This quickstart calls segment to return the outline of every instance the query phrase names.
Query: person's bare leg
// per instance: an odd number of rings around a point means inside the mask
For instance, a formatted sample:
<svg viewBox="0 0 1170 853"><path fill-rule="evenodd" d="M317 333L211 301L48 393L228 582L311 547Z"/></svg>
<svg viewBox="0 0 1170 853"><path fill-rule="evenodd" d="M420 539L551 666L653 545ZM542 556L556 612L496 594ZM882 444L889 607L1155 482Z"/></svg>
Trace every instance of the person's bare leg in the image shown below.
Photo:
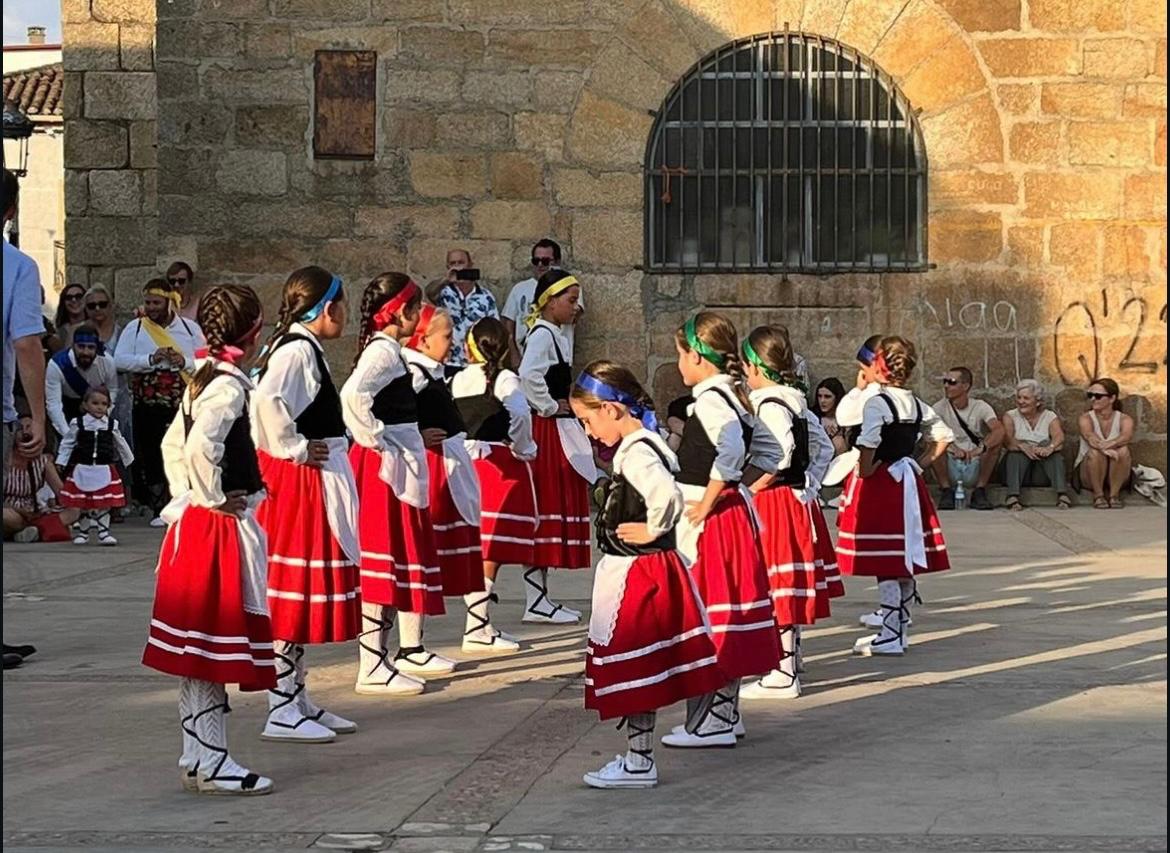
<svg viewBox="0 0 1170 853"><path fill-rule="evenodd" d="M7 507L3 509L3 532L5 537L11 536L23 529L26 525L24 518L21 513L13 509Z"/></svg>
<svg viewBox="0 0 1170 853"><path fill-rule="evenodd" d="M1091 448L1081 464L1082 476L1086 480L1095 499L1104 496L1104 489L1108 466L1108 458L1102 452Z"/></svg>
<svg viewBox="0 0 1170 853"><path fill-rule="evenodd" d="M485 578L495 583L500 566L500 563L485 560L483 564Z"/></svg>
<svg viewBox="0 0 1170 853"><path fill-rule="evenodd" d="M949 474L948 465L948 455L944 453L932 463L931 468L938 484L942 488L950 488L952 484Z"/></svg>
<svg viewBox="0 0 1170 853"><path fill-rule="evenodd" d="M1118 458L1114 460L1109 460L1108 477L1110 498L1115 499L1119 497L1121 490L1129 480L1132 469L1132 458L1128 447L1117 448Z"/></svg>

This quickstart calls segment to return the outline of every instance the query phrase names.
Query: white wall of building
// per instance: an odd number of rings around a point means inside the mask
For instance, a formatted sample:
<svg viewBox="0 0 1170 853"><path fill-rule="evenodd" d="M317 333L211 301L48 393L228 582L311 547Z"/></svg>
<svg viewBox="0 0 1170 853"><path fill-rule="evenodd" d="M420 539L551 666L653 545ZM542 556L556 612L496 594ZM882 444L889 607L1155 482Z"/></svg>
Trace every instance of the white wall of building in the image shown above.
<svg viewBox="0 0 1170 853"><path fill-rule="evenodd" d="M60 257L60 270L55 267L54 242L64 240L63 135L61 125L48 128L40 124L29 141L28 174L19 180L20 202L18 219L20 248L37 262L45 292L46 312L50 314L55 311L58 291L64 286L63 254ZM11 169L18 164L18 143L13 140L3 140L5 162Z"/></svg>

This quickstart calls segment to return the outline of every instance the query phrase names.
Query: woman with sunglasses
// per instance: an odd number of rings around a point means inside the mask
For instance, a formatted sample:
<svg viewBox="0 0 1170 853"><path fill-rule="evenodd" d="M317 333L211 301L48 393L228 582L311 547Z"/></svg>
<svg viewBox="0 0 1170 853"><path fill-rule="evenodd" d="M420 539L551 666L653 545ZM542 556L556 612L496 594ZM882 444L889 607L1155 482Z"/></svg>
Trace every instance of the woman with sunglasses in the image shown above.
<svg viewBox="0 0 1170 853"><path fill-rule="evenodd" d="M73 331L86 320L84 304L86 292L85 286L78 283L71 283L64 288L60 294L54 324L56 328L58 341L61 349L67 348L71 345Z"/></svg>
<svg viewBox="0 0 1170 853"><path fill-rule="evenodd" d="M166 280L170 285L180 296L180 304L176 314L180 317L193 322L196 318L201 295L196 291L194 281L194 273L190 265L183 261L175 261L168 268L166 272Z"/></svg>
<svg viewBox="0 0 1170 853"><path fill-rule="evenodd" d="M1087 483L1092 490L1094 509L1118 509L1125 506L1119 492L1129 481L1133 465L1129 445L1132 440L1135 426L1133 418L1121 411L1119 386L1113 379L1101 378L1094 381L1085 393L1089 408L1079 419L1080 441L1074 467L1078 471L1082 483Z"/></svg>
<svg viewBox="0 0 1170 853"><path fill-rule="evenodd" d="M1008 494L1005 505L1008 510L1019 511L1025 507L1020 500L1020 492L1026 477L1033 468L1040 468L1057 493L1057 508L1066 509L1072 506L1067 492L1065 462L1061 451L1066 437L1057 413L1045 406L1043 386L1036 379L1025 379L1017 384L1015 396L1017 408L1008 411L1004 417L1005 479Z"/></svg>

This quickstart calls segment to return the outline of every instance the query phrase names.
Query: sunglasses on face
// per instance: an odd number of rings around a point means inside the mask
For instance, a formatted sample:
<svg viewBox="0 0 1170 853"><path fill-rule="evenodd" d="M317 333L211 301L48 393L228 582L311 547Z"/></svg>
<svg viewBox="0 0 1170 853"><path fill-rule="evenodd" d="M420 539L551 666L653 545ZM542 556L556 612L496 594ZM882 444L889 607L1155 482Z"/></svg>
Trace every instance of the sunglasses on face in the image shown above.
<svg viewBox="0 0 1170 853"><path fill-rule="evenodd" d="M555 262L553 258L537 258L535 257L531 259L534 266L549 267Z"/></svg>
<svg viewBox="0 0 1170 853"><path fill-rule="evenodd" d="M188 279L184 278L169 278L168 282L173 285L183 286L188 283Z"/></svg>
<svg viewBox="0 0 1170 853"><path fill-rule="evenodd" d="M84 297L84 293L72 293L64 296L64 301L81 301Z"/></svg>
<svg viewBox="0 0 1170 853"><path fill-rule="evenodd" d="M90 310L100 310L105 309L109 307L109 301L101 301L99 302L91 302L86 304L86 308Z"/></svg>
<svg viewBox="0 0 1170 853"><path fill-rule="evenodd" d="M942 383L947 386L956 386L960 384L959 380L948 378L943 378Z"/></svg>
<svg viewBox="0 0 1170 853"><path fill-rule="evenodd" d="M1106 399L1110 397L1111 395L1107 393L1087 391L1085 395L1086 399L1095 400Z"/></svg>

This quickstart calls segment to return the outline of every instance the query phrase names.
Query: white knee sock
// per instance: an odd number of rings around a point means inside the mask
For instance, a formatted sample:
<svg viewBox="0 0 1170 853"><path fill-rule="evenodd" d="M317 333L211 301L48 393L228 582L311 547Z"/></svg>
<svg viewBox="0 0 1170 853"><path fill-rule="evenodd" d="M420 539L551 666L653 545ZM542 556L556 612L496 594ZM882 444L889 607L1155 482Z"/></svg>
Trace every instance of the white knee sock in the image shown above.
<svg viewBox="0 0 1170 853"><path fill-rule="evenodd" d="M195 697L195 679L185 677L180 679L178 703L182 736L182 752L179 762L180 769L195 770L199 762L200 749L194 726L194 717L196 710L194 703Z"/></svg>
<svg viewBox="0 0 1170 853"><path fill-rule="evenodd" d="M423 622L424 618L423 614L404 611L400 610L398 614L399 644L402 649L412 649L422 647Z"/></svg>
<svg viewBox="0 0 1170 853"><path fill-rule="evenodd" d="M467 612L465 623L465 636L483 629L491 632L491 626L489 608L490 604L498 600L493 592L494 580L484 577L485 588L484 592L474 592L463 596Z"/></svg>
<svg viewBox="0 0 1170 853"><path fill-rule="evenodd" d="M653 754L653 737L656 720L656 712L627 715L625 722L627 730L628 749L624 760L627 770L634 771L648 770L654 765Z"/></svg>

